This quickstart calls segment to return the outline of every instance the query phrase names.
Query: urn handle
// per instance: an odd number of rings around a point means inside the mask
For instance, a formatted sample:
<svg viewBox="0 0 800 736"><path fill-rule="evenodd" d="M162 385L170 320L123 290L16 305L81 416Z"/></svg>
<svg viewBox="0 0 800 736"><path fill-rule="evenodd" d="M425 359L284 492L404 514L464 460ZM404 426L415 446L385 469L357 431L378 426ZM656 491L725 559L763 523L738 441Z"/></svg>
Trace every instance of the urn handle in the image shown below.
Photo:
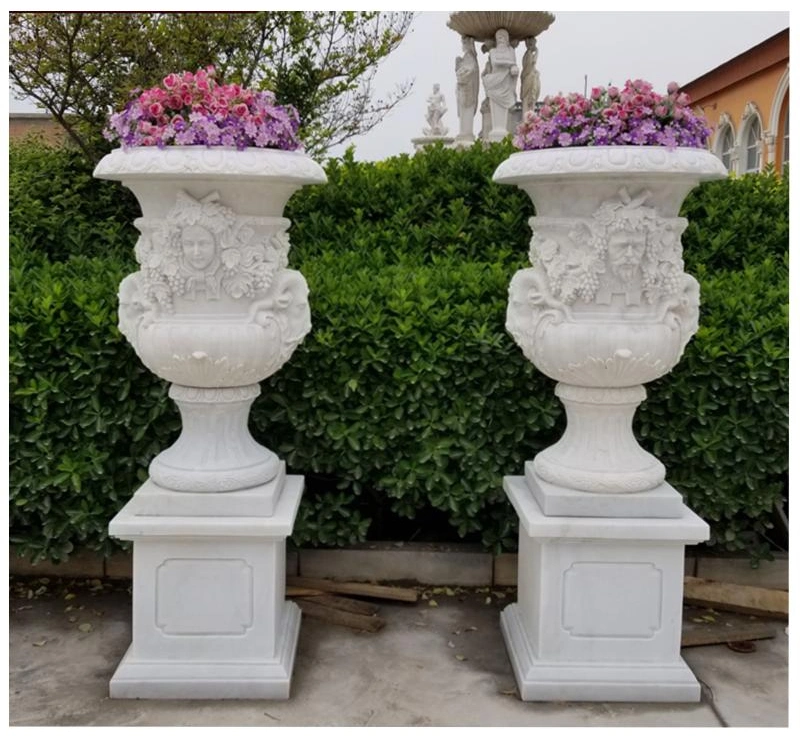
<svg viewBox="0 0 800 736"><path fill-rule="evenodd" d="M280 272L276 277L266 297L253 303L249 309L248 320L267 329L277 329L282 342L295 347L311 329L310 312L308 301L308 285L300 272L286 269Z"/></svg>
<svg viewBox="0 0 800 736"><path fill-rule="evenodd" d="M118 328L138 354L138 333L140 328L146 327L153 322L158 312L157 305L145 295L141 282L142 278L140 272L135 272L125 277L120 284L118 295L119 302L118 317Z"/></svg>

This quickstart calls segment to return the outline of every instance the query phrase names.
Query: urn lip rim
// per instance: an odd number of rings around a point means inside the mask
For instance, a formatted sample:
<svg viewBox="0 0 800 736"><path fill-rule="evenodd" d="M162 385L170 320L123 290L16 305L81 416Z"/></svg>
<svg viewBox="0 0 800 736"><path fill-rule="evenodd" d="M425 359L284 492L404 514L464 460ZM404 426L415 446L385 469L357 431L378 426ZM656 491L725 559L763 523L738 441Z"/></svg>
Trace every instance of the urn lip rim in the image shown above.
<svg viewBox="0 0 800 736"><path fill-rule="evenodd" d="M321 165L304 152L252 147L240 150L234 147L189 145L185 146L116 148L102 158L93 171L94 178L114 180L159 179L181 178L200 179L206 178L240 180L284 182L300 185L327 183L327 177Z"/></svg>
<svg viewBox="0 0 800 736"><path fill-rule="evenodd" d="M690 147L635 146L589 146L541 149L515 152L499 165L492 176L494 182L502 184L515 184L536 178L567 179L592 177L606 177L613 175L624 177L634 174L659 174L702 181L727 177L728 173L721 161L707 149Z"/></svg>

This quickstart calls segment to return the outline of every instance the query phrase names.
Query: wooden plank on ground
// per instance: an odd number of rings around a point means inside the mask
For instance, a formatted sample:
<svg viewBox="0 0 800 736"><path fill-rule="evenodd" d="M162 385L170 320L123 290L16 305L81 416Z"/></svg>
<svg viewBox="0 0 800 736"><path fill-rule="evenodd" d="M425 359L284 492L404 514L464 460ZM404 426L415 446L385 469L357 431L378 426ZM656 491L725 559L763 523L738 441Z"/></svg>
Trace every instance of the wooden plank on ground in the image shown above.
<svg viewBox="0 0 800 736"><path fill-rule="evenodd" d="M689 647L766 639L775 637L776 633L773 625L756 623L754 624L737 624L729 626L710 626L701 628L683 629L681 641L681 647Z"/></svg>
<svg viewBox="0 0 800 736"><path fill-rule="evenodd" d="M373 598L385 599L406 602L416 602L418 597L417 591L411 588L405 588L393 586L384 586L365 583L343 582L330 580L306 578L302 577L287 576L287 585L318 590L331 593L338 593Z"/></svg>
<svg viewBox="0 0 800 736"><path fill-rule="evenodd" d="M788 618L788 592L779 590L711 581L687 576L684 580L684 602L698 605L750 614L784 619Z"/></svg>
<svg viewBox="0 0 800 736"><path fill-rule="evenodd" d="M296 600L304 615L338 625L344 626L362 631L377 632L385 625L385 621L377 616L368 616L345 611L319 604L312 598L300 598Z"/></svg>
<svg viewBox="0 0 800 736"><path fill-rule="evenodd" d="M308 588L304 588L292 586L287 586L284 594L288 597L299 597L320 596L327 595L324 591Z"/></svg>
<svg viewBox="0 0 800 736"><path fill-rule="evenodd" d="M368 602L324 593L317 591L320 595L315 595L312 600L317 604L360 615L371 616L379 612L379 606Z"/></svg>

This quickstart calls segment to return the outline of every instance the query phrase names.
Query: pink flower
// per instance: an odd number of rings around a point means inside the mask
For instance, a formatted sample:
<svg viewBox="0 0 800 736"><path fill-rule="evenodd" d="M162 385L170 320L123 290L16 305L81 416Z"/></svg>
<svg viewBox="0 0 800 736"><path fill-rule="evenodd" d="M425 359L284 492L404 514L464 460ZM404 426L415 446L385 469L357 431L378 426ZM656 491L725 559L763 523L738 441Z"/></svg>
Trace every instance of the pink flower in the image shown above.
<svg viewBox="0 0 800 736"><path fill-rule="evenodd" d="M667 86L667 91L669 95L672 95L678 92L679 88L679 86L677 82L671 81Z"/></svg>
<svg viewBox="0 0 800 736"><path fill-rule="evenodd" d="M688 96L676 92L671 84L669 96L655 93L648 82L637 79L627 81L623 89L594 87L589 98L576 93L546 97L540 110L526 114L514 137L515 145L525 150L590 145L644 145L705 147L710 133L706 121L688 107ZM278 113L270 110L269 117L279 120ZM282 113L284 117L289 114L288 110Z"/></svg>
<svg viewBox="0 0 800 736"><path fill-rule="evenodd" d="M187 71L169 74L163 78L162 85L145 90L134 90L125 109L111 114L102 135L110 141L119 140L123 146L208 145L228 145L243 149L249 146L271 147L292 150L303 147L297 137L299 121L295 108L276 105L274 93L267 91L255 92L244 89L239 84L217 85L215 67L209 66L193 73Z"/></svg>

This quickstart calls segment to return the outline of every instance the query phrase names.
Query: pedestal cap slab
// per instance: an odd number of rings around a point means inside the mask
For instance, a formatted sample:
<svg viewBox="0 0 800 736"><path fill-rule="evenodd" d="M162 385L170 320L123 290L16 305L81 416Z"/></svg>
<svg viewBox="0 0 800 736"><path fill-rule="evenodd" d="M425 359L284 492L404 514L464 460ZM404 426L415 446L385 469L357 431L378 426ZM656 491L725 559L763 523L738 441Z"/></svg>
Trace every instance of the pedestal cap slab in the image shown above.
<svg viewBox="0 0 800 736"><path fill-rule="evenodd" d="M543 539L607 539L633 541L639 540L693 544L708 540L710 532L708 524L685 505L679 518L640 518L562 517L546 516L538 505L523 476L505 476L503 482L504 490L519 516L521 531L532 537Z"/></svg>

